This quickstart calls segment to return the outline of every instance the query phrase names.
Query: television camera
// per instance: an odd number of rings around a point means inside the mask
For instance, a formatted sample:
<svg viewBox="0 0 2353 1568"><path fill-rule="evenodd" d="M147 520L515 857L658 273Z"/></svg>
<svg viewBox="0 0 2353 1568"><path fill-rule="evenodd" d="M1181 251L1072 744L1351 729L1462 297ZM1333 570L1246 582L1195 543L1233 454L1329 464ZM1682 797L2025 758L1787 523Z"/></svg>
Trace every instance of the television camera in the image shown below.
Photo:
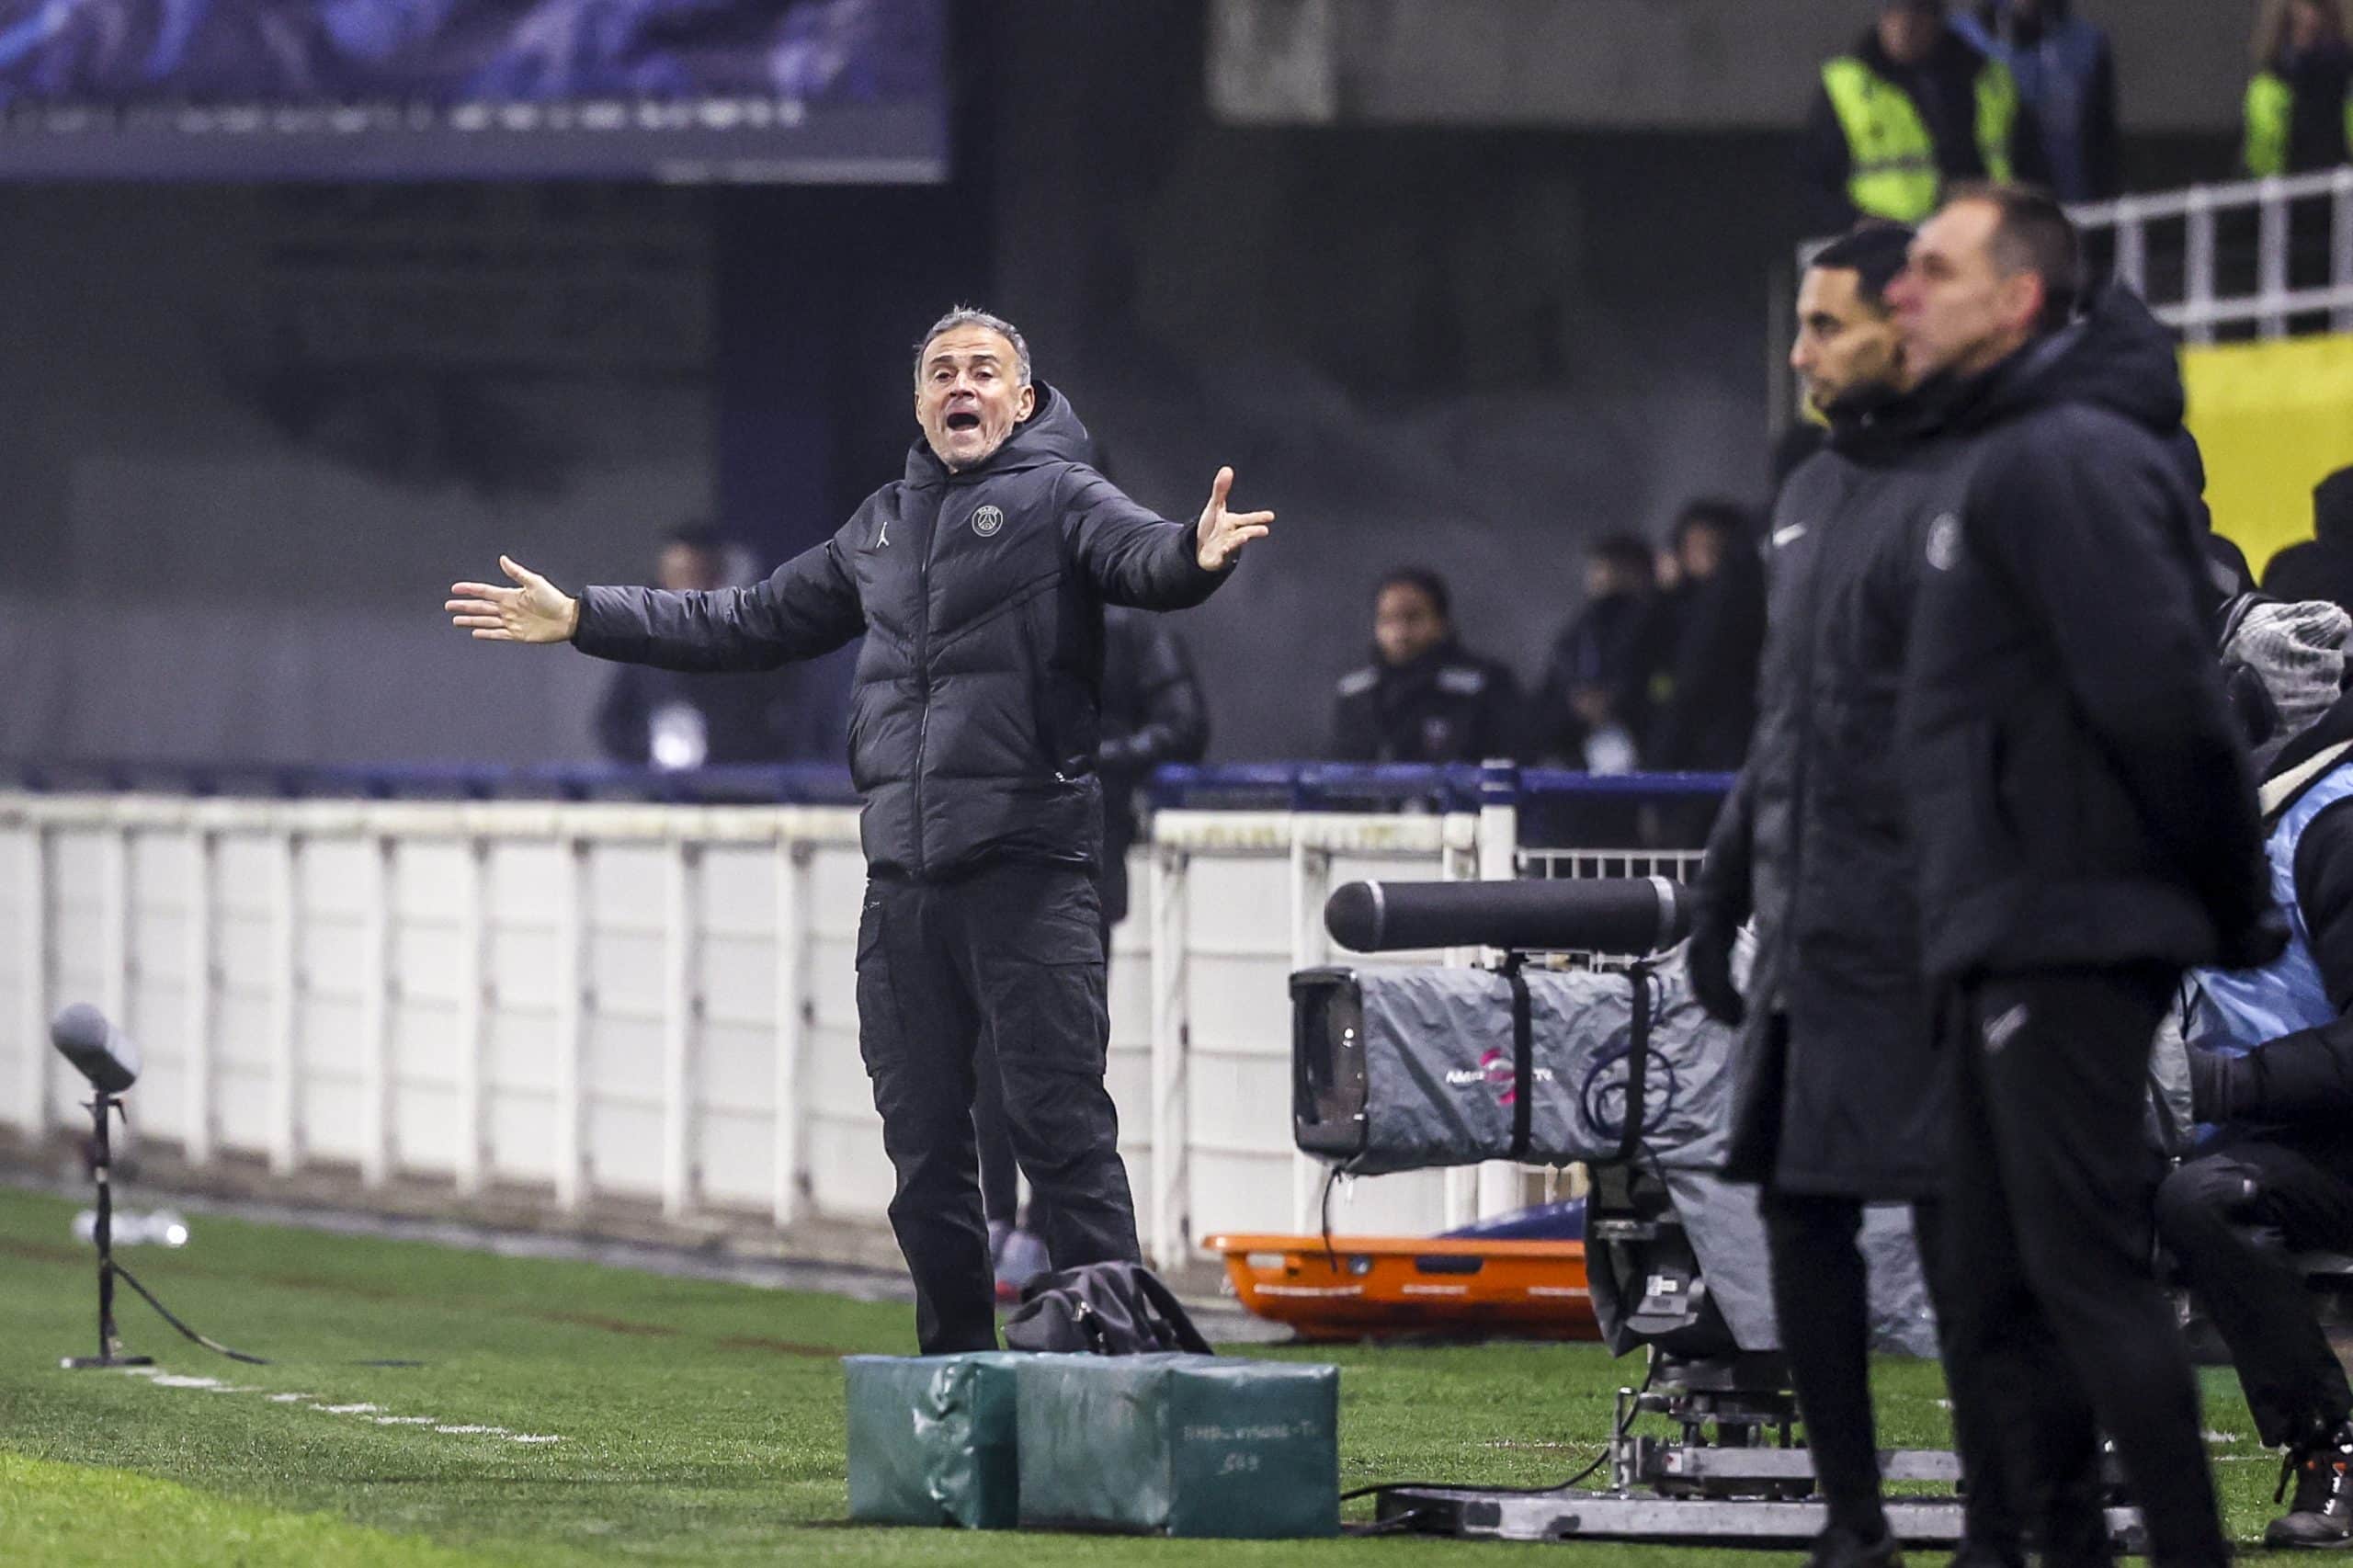
<svg viewBox="0 0 2353 1568"><path fill-rule="evenodd" d="M1377 1518L1400 1531L1518 1540L1592 1538L1803 1543L1825 1523L1771 1310L1756 1192L1717 1176L1729 1127L1734 1032L1708 1019L1689 993L1677 947L1690 930L1690 894L1671 881L1646 879L1347 884L1329 898L1324 917L1336 943L1358 952L1475 947L1486 955L1478 966L1333 966L1293 974L1294 1135L1298 1148L1353 1175L1506 1161L1587 1166L1586 1268L1596 1317L1613 1353L1645 1352L1643 1382L1620 1391L1599 1491L1571 1484L1535 1490L1404 1483L1377 1488ZM1952 1543L1961 1537L1958 1459L1947 1450L1882 1452L1891 1528L1907 1543ZM1905 1349L1933 1355L1931 1322L1905 1219L1874 1210L1862 1244L1873 1265L1874 1318L1910 1325ZM2111 1533L2125 1541L2138 1522L2131 1509L2110 1508ZM1645 1415L1672 1435L1636 1432Z"/></svg>

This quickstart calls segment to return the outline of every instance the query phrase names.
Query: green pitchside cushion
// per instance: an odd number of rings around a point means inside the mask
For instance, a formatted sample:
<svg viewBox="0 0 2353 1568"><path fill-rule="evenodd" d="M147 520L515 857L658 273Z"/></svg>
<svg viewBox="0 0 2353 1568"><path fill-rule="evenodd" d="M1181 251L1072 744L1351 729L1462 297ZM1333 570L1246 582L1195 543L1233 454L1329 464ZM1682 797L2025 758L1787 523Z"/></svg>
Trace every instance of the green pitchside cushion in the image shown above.
<svg viewBox="0 0 2353 1568"><path fill-rule="evenodd" d="M1010 1351L913 1358L845 1357L849 1511L860 1523L926 1526L954 1525L975 1529L1012 1528L1018 1521L1015 1366L1029 1358Z"/></svg>
<svg viewBox="0 0 2353 1568"><path fill-rule="evenodd" d="M1185 1354L1128 1357L1043 1356L1026 1358L1017 1367L1021 1524L1026 1528L1071 1528L1177 1536L1278 1539L1335 1535L1338 1528L1337 1441L1338 1371L1333 1366L1261 1362Z"/></svg>

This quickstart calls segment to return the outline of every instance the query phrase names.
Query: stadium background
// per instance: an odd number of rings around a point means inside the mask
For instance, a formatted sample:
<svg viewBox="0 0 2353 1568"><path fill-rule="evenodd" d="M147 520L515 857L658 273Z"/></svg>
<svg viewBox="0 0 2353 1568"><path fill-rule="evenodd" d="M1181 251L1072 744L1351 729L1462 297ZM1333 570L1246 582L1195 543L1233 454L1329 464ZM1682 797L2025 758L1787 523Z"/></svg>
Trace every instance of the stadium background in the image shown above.
<svg viewBox="0 0 2353 1568"><path fill-rule="evenodd" d="M518 661L495 679L416 607L503 547L571 582L642 579L664 528L711 517L775 559L822 535L897 467L905 438L904 341L949 299L983 299L1018 321L1144 500L1182 512L1222 457L1283 508L1288 543L1189 623L1215 708L1215 758L1281 757L1320 728L1333 678L1361 659L1372 578L1401 559L1443 564L1477 642L1525 664L1574 604L1580 544L1606 531L1659 531L1691 494L1762 497L1773 430L1777 317L1797 238L1791 129L1815 60L1844 44L1863 10L1807 3L1263 5L1129 0L1113 26L1083 0L955 6L953 177L943 187L654 187L642 184L19 184L1 187L0 485L17 521L0 533L0 649L17 699L0 707L0 756L532 762L592 756L588 714L603 673L584 661ZM2248 7L2144 0L2117 32L2132 185L2146 189L2229 175ZM2331 457L2265 415L2206 434L2225 528L2260 547L2303 526L2302 493ZM795 677L813 708L827 702L839 670Z"/></svg>
<svg viewBox="0 0 2353 1568"><path fill-rule="evenodd" d="M1284 511L1284 540L1186 628L1215 704L1217 758L1290 758L1313 746L1336 674L1362 661L1372 582L1400 559L1442 564L1477 641L1524 664L1577 603L1582 545L1627 528L1656 539L1692 494L1761 498L1789 385L1778 368L1795 243L1794 122L1817 65L1868 13L1815 0L1007 0L950 6L942 183L729 185L640 162L597 180L453 177L245 181L130 167L0 184L1 670L0 758L524 764L586 757L601 669L580 659L486 661L431 613L449 581L506 549L569 581L642 579L664 529L710 517L771 559L824 536L904 452L907 340L950 299L978 299L1020 322L1141 497L1181 516L1220 460ZM49 1003L97 996L149 1040L147 1173L209 1145L221 1188L563 1230L763 1233L766 1192L790 1193L786 1113L809 1115L801 1197L855 1196L870 1258L883 1185L842 997L856 866L840 835L820 850L801 1012L766 949L781 843L684 847L671 807L584 855L569 1018L551 933L523 920L504 840L471 873L441 828L367 854L373 819L265 802L239 827L44 814L9 817L0 982L12 1157L53 1154L57 1193L0 1193L0 1316L36 1354L0 1371L0 1540L62 1562L105 1511L105 1550L233 1562L250 1537L289 1562L445 1560L414 1537L504 1560L947 1555L964 1547L807 1529L841 1515L835 1351L904 1348L905 1310L267 1226L199 1209L193 1248L153 1266L193 1318L290 1362L226 1389L58 1384L47 1358L87 1338L87 1252L71 1244L73 1084L38 1039ZM1188 1243L1254 1201L1295 1217L1313 1193L1284 1143L1280 975L1301 960L1312 890L1412 839L1415 874L1511 874L1451 839L1460 813L1331 826L1336 858L1289 838L1251 866L1197 860L1190 929L1192 1113L1207 1143L1246 1123L1264 1146L1197 1158ZM1621 1369L1590 1349L1348 1350L1347 1483L1431 1471L1549 1481L1592 1458ZM2193 349L2189 373L2221 520L2256 560L2306 529L2311 480L2353 457L2341 340ZM2117 31L2134 187L2229 177L2251 5L2138 0L2092 10ZM1115 1088L1158 1112L1158 1006L1137 920L1114 963ZM2234 1531L2260 1528L2270 1478L2227 1377L2208 1398ZM481 1454L371 1417L374 1406L563 1435L565 1444ZM585 1197L537 1180L565 1096L593 1109ZM1941 1439L1932 1369L1893 1378L1891 1439ZM814 1112L783 1096L778 1041L805 1035ZM996 1547L1004 1561L1097 1560L1093 1541ZM406 1354L435 1364L409 1381L343 1362ZM791 677L819 714L840 668ZM292 1388L337 1417L260 1407Z"/></svg>

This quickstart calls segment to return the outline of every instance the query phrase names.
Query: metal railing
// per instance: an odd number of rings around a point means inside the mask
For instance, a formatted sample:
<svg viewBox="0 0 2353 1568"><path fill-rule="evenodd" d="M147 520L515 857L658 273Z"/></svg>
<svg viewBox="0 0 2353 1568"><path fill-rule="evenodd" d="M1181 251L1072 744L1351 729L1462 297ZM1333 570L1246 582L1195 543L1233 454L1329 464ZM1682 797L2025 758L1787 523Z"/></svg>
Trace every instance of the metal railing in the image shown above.
<svg viewBox="0 0 2353 1568"><path fill-rule="evenodd" d="M878 1222L892 1188L856 1044L852 941L864 874L853 812L839 807L475 797L472 777L409 771L346 784L429 786L423 798L239 796L171 790L0 790L0 1117L33 1141L71 1124L73 1085L45 1043L47 1015L64 1001L93 1000L141 1038L149 1061L132 1114L195 1169L255 1155L279 1179L333 1167L354 1173L361 1199L408 1177L446 1184L456 1199L538 1189L551 1222L567 1222L602 1199L652 1201L676 1222L731 1216L785 1229L814 1217ZM1199 1212L1222 1230L1310 1226L1320 1172L1291 1146L1289 972L1334 959L1321 911L1332 886L1347 878L1680 873L1691 852L1523 850L1518 815L1528 780L1509 770L1194 770L1165 782L1208 799L1221 790L1455 791L1455 810L1166 809L1158 812L1137 886L1145 895L1113 943L1111 1075L1150 1250L1164 1262L1188 1255ZM1359 1183L1352 1221L1412 1234L1516 1205L1521 1173L1508 1165ZM1687 799L1723 782L1677 778L1658 792ZM1639 781L1608 780L1610 799L1641 794Z"/></svg>
<svg viewBox="0 0 2353 1568"><path fill-rule="evenodd" d="M2112 242L2112 275L2143 297L2159 317L2198 346L2215 342L2218 329L2246 325L2266 339L2308 331L2353 331L2353 165L2322 171L2132 196L2069 210L2089 240Z"/></svg>

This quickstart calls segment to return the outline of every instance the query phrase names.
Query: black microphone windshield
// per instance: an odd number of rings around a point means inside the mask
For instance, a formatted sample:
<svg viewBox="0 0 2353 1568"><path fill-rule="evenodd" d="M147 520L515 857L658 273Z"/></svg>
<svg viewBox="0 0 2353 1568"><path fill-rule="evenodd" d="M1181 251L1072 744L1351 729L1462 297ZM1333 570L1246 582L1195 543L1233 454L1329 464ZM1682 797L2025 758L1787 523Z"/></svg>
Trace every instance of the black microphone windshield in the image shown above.
<svg viewBox="0 0 2353 1568"><path fill-rule="evenodd" d="M1339 945L1358 952L1477 946L1536 951L1581 951L1638 955L1670 948L1689 933L1688 894L1665 877L1541 881L1362 882L1347 884L1331 894L1325 908L1326 929Z"/></svg>
<svg viewBox="0 0 2353 1568"><path fill-rule="evenodd" d="M100 1091L110 1094L125 1093L136 1082L142 1062L135 1042L114 1028L98 1009L86 1003L75 1003L62 1009L52 1018L50 1032L53 1047L70 1062Z"/></svg>

